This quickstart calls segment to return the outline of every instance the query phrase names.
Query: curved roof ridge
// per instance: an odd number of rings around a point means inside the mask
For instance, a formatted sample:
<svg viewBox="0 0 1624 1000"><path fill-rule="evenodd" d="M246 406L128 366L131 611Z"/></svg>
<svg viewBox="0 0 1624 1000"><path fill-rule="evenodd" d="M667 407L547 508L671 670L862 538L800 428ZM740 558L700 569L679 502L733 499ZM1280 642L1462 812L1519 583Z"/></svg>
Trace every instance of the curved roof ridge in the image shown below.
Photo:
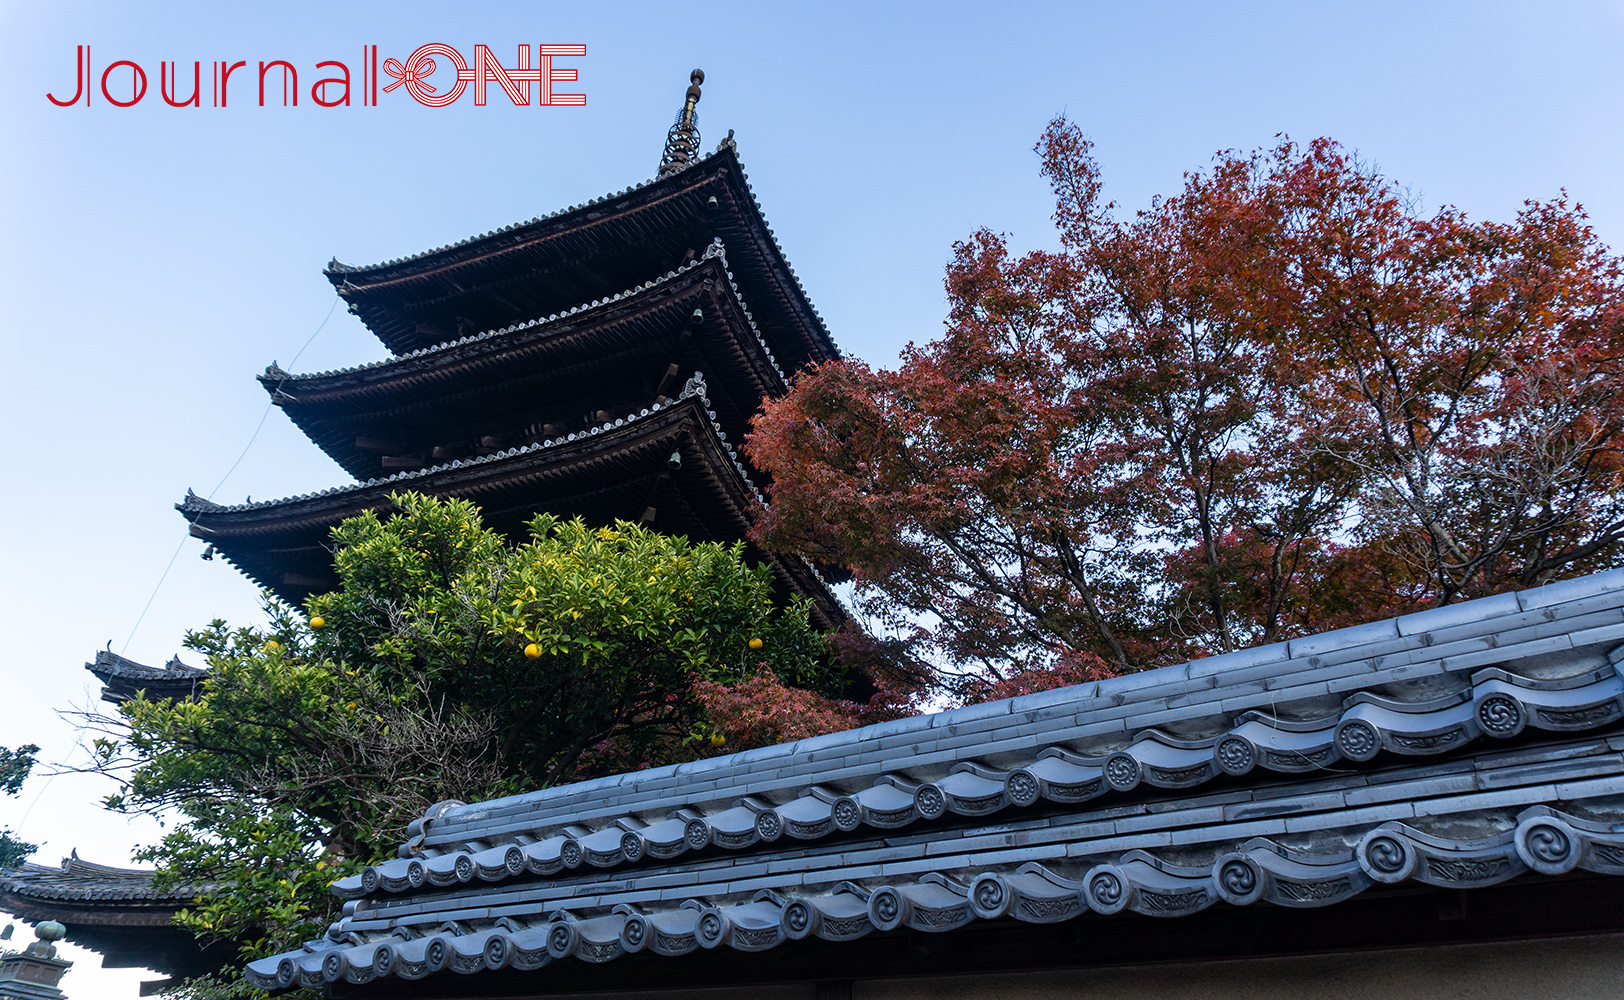
<svg viewBox="0 0 1624 1000"><path fill-rule="evenodd" d="M1485 736L1514 736L1539 712L1593 711L1593 718L1552 723L1558 729L1609 724L1624 713L1624 684L1611 666L1557 681L1537 675L1519 679L1498 666L1569 649L1582 667L1581 649L1608 648L1613 665L1624 661L1624 624L1589 627L1580 614L1624 605L1623 569L1142 672L710 758L530 792L470 805L448 805L424 817L425 826L467 825L469 838L478 839L475 827L543 829L617 812L628 814L691 804L682 789L700 783L718 801L744 788L808 794L833 771L843 779L966 762L988 754L1008 754L1091 741L1115 744L1099 761L1066 761L1121 791L1145 784L1180 787L1259 766L1278 771L1313 770L1340 758L1367 761L1382 749L1428 754ZM1424 702L1394 703L1369 689L1403 680L1434 678L1466 670L1476 671L1467 690ZM1135 734L1227 716L1235 721L1193 743L1144 735L1124 748ZM1342 703L1334 719L1305 721L1262 708L1336 696ZM980 794L1018 803L1029 794L1009 787L1035 760L1000 769L996 787ZM896 804L912 818L942 814L955 792L925 793L933 802L914 803ZM1540 691L1565 704L1587 690L1596 704L1557 709ZM924 747L922 763L912 763L900 743Z"/></svg>
<svg viewBox="0 0 1624 1000"><path fill-rule="evenodd" d="M1434 756L1484 738L1507 740L1530 726L1550 732L1582 732L1610 725L1624 715L1624 681L1611 665L1556 681L1527 677L1492 667L1476 671L1464 690L1411 702L1361 690L1343 699L1340 709L1311 720L1294 720L1272 712L1249 709L1221 732L1199 739L1180 738L1155 727L1129 729L1126 742L1090 755L1041 740L997 768L966 759L934 778L907 764L869 766L866 779L853 774L833 783L808 775L788 800L776 804L750 796L708 804L697 798L680 807L683 822L642 823L650 803L630 803L617 814L553 816L546 821L459 830L426 843L432 822L455 822L457 807L443 802L414 824L403 860L389 861L333 885L346 899L378 891L406 892L423 884L405 877L413 857L465 856L487 882L534 874L552 875L571 867L568 844L574 840L576 865L586 851L597 868L660 861L715 845L735 852L780 840L816 841L866 826L879 832L951 816L983 817L1040 802L1074 805L1140 788L1191 789L1221 777L1240 778L1252 772L1290 774L1329 769L1353 774L1382 750L1417 756ZM521 851L516 864L506 854Z"/></svg>
<svg viewBox="0 0 1624 1000"><path fill-rule="evenodd" d="M345 368L295 374L284 371L274 362L257 378L267 385L274 380L280 385L309 379L326 378L382 368L443 353L460 347L493 339L506 334L560 322L600 307L624 300L670 282L702 264L705 258L697 258L652 279L607 297L578 304L566 310L446 340L402 354Z"/></svg>
<svg viewBox="0 0 1624 1000"><path fill-rule="evenodd" d="M257 378L267 390L274 393L286 386L295 386L303 381L329 378L385 369L514 333L565 321L598 308L628 299L670 283L715 258L727 280L734 299L753 336L779 380L787 386L788 378L762 333L729 267L723 242L717 236L702 255L659 276L607 297L579 304L565 311L471 334L390 357L345 368L295 374L286 371L273 361Z"/></svg>
<svg viewBox="0 0 1624 1000"><path fill-rule="evenodd" d="M122 677L136 679L175 678L191 678L205 676L209 670L185 664L176 654L163 667L155 667L137 662L107 649L95 651L92 662L85 664L86 668L100 677Z"/></svg>
<svg viewBox="0 0 1624 1000"><path fill-rule="evenodd" d="M769 363L783 384L787 387L789 380L782 367L778 362L754 318L728 264L724 243L720 237L715 237L705 250L703 258L707 259L714 256L718 258L733 294L735 300L756 340L761 347Z"/></svg>
<svg viewBox="0 0 1624 1000"><path fill-rule="evenodd" d="M587 208L594 207L607 201L640 191L684 172L680 171L665 177L656 176L633 184L617 192L613 192L539 216L461 239L430 249L366 265L348 265L333 258L325 270L328 275L352 274L383 269L409 263L462 247L521 228L553 220ZM719 148L690 164L686 170L713 159L723 151Z"/></svg>
<svg viewBox="0 0 1624 1000"><path fill-rule="evenodd" d="M335 284L349 284L343 275L360 274L413 263L525 227L558 219L616 198L621 198L674 178L680 178L702 165L710 163L725 153L731 153L739 168L740 182L777 258L782 264L817 328L837 356L843 353L779 242L748 179L742 160L738 159L736 142L731 137L722 141L713 152L706 154L682 169L663 177L654 177L609 194L563 209L416 253L367 265L347 265L333 258L324 271Z"/></svg>
<svg viewBox="0 0 1624 1000"><path fill-rule="evenodd" d="M197 894L196 886L182 885L160 893L153 887L155 870L104 865L69 856L58 867L26 862L16 869L0 870L0 890L13 895L42 899L67 900L162 900L189 899Z"/></svg>
<svg viewBox="0 0 1624 1000"><path fill-rule="evenodd" d="M740 177L745 191L749 196L774 250L783 263L789 277L794 283L796 289L811 312L812 316L837 357L844 353L834 339L826 322L811 299L793 266L784 252L757 199L753 190L748 181L748 175L740 161Z"/></svg>

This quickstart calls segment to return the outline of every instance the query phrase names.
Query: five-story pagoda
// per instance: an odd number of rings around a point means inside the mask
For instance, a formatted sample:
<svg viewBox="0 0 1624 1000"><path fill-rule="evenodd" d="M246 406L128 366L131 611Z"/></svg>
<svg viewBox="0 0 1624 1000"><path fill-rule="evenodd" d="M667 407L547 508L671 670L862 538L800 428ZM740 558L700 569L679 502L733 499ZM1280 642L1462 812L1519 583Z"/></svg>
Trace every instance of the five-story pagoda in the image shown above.
<svg viewBox="0 0 1624 1000"><path fill-rule="evenodd" d="M407 490L474 501L492 527L516 538L537 511L604 524L623 518L696 541L742 541L766 477L734 450L764 399L782 394L793 371L839 354L768 228L740 166L731 132L712 154L700 156L696 108L704 73L695 70L655 179L566 210L415 255L365 267L331 262L325 273L343 299L394 355L387 360L346 370L300 375L271 366L259 379L275 403L358 482L302 497L226 506L190 494L177 506L198 536L260 584L293 602L334 585L328 532L345 517L387 505L389 493ZM815 626L835 628L845 615L812 566L751 547L749 557L770 567L778 592L809 598Z"/></svg>

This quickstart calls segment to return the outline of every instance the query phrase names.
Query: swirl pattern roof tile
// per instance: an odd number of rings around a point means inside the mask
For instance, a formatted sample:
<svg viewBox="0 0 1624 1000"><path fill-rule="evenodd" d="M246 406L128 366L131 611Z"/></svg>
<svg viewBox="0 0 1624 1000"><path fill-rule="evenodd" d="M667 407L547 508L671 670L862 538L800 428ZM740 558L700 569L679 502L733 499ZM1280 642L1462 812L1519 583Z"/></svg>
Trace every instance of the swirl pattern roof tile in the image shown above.
<svg viewBox="0 0 1624 1000"><path fill-rule="evenodd" d="M1430 831L1408 822L1391 821L1335 831L1352 845L1305 851L1265 836L1209 850L1210 860L1198 864L1139 849L1064 863L1039 863L882 876L866 886L846 880L794 895L767 888L718 904L695 898L649 905L616 904L600 916L584 917L565 907L479 922L399 923L390 928L335 925L333 931L296 952L251 962L246 973L253 984L267 989L314 988L341 981L358 984L389 975L415 980L443 970L468 973L507 967L528 971L570 958L596 964L645 950L669 957L721 946L751 953L810 937L839 942L900 928L942 934L976 921L1009 918L1035 925L1128 912L1157 917L1184 917L1216 905L1306 908L1333 905L1373 888L1410 882L1452 889L1478 889L1529 873L1553 877L1577 870L1624 875L1624 836L1616 822L1596 821L1543 804L1524 809L1487 836L1462 836Z"/></svg>

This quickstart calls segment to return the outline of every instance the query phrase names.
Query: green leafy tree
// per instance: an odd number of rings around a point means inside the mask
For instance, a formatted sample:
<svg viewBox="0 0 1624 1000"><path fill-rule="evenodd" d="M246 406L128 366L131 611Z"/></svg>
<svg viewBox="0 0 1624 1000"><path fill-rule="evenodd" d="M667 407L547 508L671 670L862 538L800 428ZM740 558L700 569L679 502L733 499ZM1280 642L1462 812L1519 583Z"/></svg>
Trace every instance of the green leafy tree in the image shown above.
<svg viewBox="0 0 1624 1000"><path fill-rule="evenodd" d="M32 768L39 746L29 744L21 746L14 750L0 747L0 794L17 795ZM16 839L8 829L0 829L0 869L12 868L20 864L35 850L37 846Z"/></svg>
<svg viewBox="0 0 1624 1000"><path fill-rule="evenodd" d="M767 570L744 563L741 546L692 544L627 523L596 529L543 514L530 523L530 540L513 547L484 526L473 504L404 494L391 518L365 513L334 529L339 589L309 599L301 613L269 601L270 627L230 629L221 621L188 636L188 646L205 654L211 671L197 699L172 702L131 699L95 745L100 768L125 776L111 807L179 819L164 838L144 852L167 886L193 886L199 902L178 919L204 936L239 938L249 953L296 944L331 918L329 883L391 853L408 823L437 801L482 799L553 785L607 770L669 762L711 753L726 740L706 719L700 685L739 683L761 666L818 698L835 693L840 684L801 603L775 609Z"/></svg>

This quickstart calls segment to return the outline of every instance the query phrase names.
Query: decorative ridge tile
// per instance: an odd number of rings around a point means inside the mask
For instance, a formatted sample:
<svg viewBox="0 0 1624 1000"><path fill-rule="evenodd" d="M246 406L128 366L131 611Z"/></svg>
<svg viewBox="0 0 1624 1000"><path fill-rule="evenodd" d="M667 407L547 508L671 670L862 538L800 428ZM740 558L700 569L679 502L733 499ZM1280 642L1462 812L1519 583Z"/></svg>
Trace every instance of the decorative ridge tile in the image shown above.
<svg viewBox="0 0 1624 1000"><path fill-rule="evenodd" d="M1035 765L1047 745L1081 760L1127 753L1116 765L1119 782L1132 784L1134 767L1146 784L1178 787L1173 771L1243 773L1253 767L1286 773L1316 769L1336 759L1366 759L1376 751L1432 753L1522 725L1561 727L1582 718L1561 712L1590 712L1593 725L1606 725L1617 699L1598 688L1594 705L1562 707L1561 682L1547 669L1515 681L1499 666L1555 643L1572 644L1573 623L1603 618L1614 624L1573 633L1587 648L1618 648L1624 640L1624 570L1587 577L1566 592L1576 600L1480 621L1479 639L1444 631L1449 641L1432 646L1430 633L1417 633L1399 642L1369 643L1296 661L1286 657L1283 643L1237 661L1223 674L1197 675L1203 661L886 724L780 746L584 782L461 808L435 820L440 829L514 829L566 824L585 808L619 801L626 813L676 807L677 786L705 780L722 800L728 787L767 784L793 800L837 772L848 785L856 774L875 780L895 760L908 769L910 754L955 763L980 754L1002 755L1012 772ZM1134 756L1163 718L1208 726L1208 751L1180 751L1191 759L1181 768ZM1366 689L1423 677L1456 677L1455 701L1445 706L1402 701ZM1312 697L1340 699L1340 711L1282 714L1269 706ZM1546 635L1531 642L1498 642L1489 632L1503 636ZM1520 707L1515 720L1509 715L1497 692ZM1460 667L1468 648L1480 662ZM1044 767L1058 774L1066 769L1052 759ZM1015 746L1028 747L1023 765Z"/></svg>
<svg viewBox="0 0 1624 1000"><path fill-rule="evenodd" d="M1225 731L1200 739L1177 738L1155 728L1142 729L1118 749L1083 755L1062 745L1039 746L1001 767L966 758L935 778L877 764L865 787L841 791L813 774L781 803L747 795L708 809L702 800L667 807L674 819L645 825L635 799L604 824L605 843L576 849L571 863L570 842L595 838L574 814L538 823L519 813L492 814L504 800L475 806L442 802L410 825L401 860L385 862L334 886L345 899L384 892L409 892L422 884L407 875L424 858L464 857L488 879L557 874L577 867L590 849L597 867L646 864L713 847L734 851L759 850L779 839L814 840L863 828L891 830L948 816L978 817L1042 802L1073 805L1140 788L1190 789L1220 777L1242 778L1253 772L1293 774L1366 764L1383 751L1400 756L1430 756L1459 749L1481 738L1511 739L1530 727L1549 732L1578 732L1610 725L1624 717L1624 680L1609 664L1563 679L1535 679L1492 667L1475 672L1468 685L1450 695L1412 703L1364 691L1345 698L1341 712L1306 721L1285 721L1257 709L1241 713ZM473 841L498 844L479 851L457 845Z"/></svg>

